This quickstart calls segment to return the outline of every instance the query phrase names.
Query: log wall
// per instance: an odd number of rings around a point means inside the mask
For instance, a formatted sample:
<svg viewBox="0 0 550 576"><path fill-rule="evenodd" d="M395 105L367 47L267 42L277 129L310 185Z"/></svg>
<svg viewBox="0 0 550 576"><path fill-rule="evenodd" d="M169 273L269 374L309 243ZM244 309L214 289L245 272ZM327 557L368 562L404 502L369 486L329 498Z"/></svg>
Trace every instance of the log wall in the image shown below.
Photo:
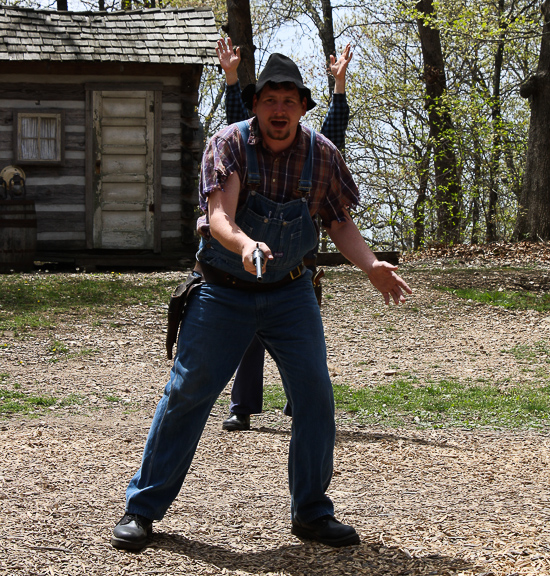
<svg viewBox="0 0 550 576"><path fill-rule="evenodd" d="M199 84L202 71L202 66L179 66L173 75L167 76L165 66L160 77L154 74L154 68L149 67L143 76L120 76L120 70L109 71L105 76L84 74L83 68L79 69L81 74L63 74L61 70L52 70L52 74L0 74L0 169L14 163L14 114L17 110L60 111L64 112L65 156L64 165L22 165L26 175L27 198L35 201L37 216L37 251L84 251L86 247L86 95L85 84L91 82L127 83L131 82L142 83L152 81L162 84L162 113L158 130L161 150L160 182L161 190L161 252L193 252L196 244L194 214L197 198L198 165L202 148L198 118L196 111Z"/></svg>

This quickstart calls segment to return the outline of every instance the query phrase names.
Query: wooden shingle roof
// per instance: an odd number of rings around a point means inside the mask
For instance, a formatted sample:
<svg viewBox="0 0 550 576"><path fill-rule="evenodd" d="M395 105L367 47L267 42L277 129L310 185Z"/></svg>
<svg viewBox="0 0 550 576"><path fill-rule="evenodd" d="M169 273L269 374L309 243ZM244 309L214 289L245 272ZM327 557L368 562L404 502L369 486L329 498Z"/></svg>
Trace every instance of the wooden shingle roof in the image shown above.
<svg viewBox="0 0 550 576"><path fill-rule="evenodd" d="M218 34L212 10L204 8L168 9L147 9L131 11L103 12L71 12L20 8L0 5L0 61L119 62L179 64L218 64L215 49Z"/></svg>

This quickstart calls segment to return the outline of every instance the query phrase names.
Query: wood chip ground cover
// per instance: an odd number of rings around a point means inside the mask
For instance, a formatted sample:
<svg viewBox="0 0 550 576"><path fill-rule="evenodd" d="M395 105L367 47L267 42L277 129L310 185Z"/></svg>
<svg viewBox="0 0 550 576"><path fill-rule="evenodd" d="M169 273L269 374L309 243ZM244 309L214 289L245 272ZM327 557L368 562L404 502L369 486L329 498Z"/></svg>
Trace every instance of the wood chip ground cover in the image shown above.
<svg viewBox="0 0 550 576"><path fill-rule="evenodd" d="M155 524L155 537L141 555L116 551L108 544L112 527L123 513L124 489L138 466L152 413L166 380L170 364L165 358L164 338L165 309L137 305L120 311L98 324L76 315L59 318L53 330L32 330L22 338L4 332L0 340L0 373L9 375L4 384L29 394L50 395L60 400L76 394L79 403L54 405L32 416L13 416L0 420L0 576L179 574L190 575L431 575L550 575L550 535L549 438L546 427L539 430L396 429L355 425L339 414L334 478L329 490L339 518L354 525L363 539L360 546L336 550L317 544L303 543L290 534L286 463L291 421L276 411L253 417L251 432L225 433L220 430L226 407L215 406L183 490L163 521ZM400 271L416 291L405 306L385 308L366 281L349 266L327 273L323 310L330 366L335 382L359 387L376 386L408 373L419 379L454 377L466 384L476 378L499 385L522 385L547 379L548 359L533 355L521 359L509 351L519 346L532 350L550 338L550 315L530 312L511 312L485 305L477 306L435 289L447 265L456 267L456 257L436 254L433 260L406 262ZM451 281L462 284L473 277L465 268L476 265L473 255ZM548 276L548 264L538 259L526 276ZM51 342L61 342L69 353L52 357ZM267 362L266 383L279 381L272 362ZM499 269L500 284L515 281L518 276ZM158 272L178 282L183 274Z"/></svg>

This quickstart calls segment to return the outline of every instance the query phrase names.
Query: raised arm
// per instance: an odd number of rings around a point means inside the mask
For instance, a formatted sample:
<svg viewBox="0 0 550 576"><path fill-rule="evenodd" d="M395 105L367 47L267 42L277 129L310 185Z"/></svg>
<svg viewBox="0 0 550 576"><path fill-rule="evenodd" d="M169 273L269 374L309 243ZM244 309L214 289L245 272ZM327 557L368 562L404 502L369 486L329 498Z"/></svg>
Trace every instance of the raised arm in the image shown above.
<svg viewBox="0 0 550 576"><path fill-rule="evenodd" d="M385 303L389 304L391 297L396 305L405 301L405 292L411 295L412 291L403 279L396 274L397 267L382 261L378 261L372 250L368 247L352 219L348 216L344 222L333 222L331 226L327 231L331 239L340 252L351 262L367 274L373 286L382 293Z"/></svg>
<svg viewBox="0 0 550 576"><path fill-rule="evenodd" d="M225 100L226 112L226 119L228 124L235 123L247 119L249 115L248 111L242 102L240 86L239 84L237 70L241 60L240 50L238 46L234 48L230 37L226 42L223 38L218 41L216 49L220 65L224 71L226 80L226 96Z"/></svg>
<svg viewBox="0 0 550 576"><path fill-rule="evenodd" d="M334 92L328 112L320 132L329 139L339 148L343 148L345 143L345 136L349 120L349 108L345 94L345 89L346 73L348 65L351 60L353 55L350 44L348 44L338 59L331 55L329 70L335 79L335 87Z"/></svg>

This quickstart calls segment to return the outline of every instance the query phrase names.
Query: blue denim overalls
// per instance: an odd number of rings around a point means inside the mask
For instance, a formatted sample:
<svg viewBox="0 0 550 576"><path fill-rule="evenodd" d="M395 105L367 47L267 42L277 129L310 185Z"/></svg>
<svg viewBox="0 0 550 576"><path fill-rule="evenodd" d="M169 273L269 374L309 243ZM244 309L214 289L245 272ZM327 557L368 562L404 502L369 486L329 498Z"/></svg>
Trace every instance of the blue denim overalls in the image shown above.
<svg viewBox="0 0 550 576"><path fill-rule="evenodd" d="M127 490L127 512L157 520L161 519L181 488L214 403L233 375L243 354L256 334L277 364L293 411L292 436L289 447L288 474L291 497L291 516L303 522L310 522L321 516L334 513L333 505L326 492L332 476L335 433L333 392L326 362L326 346L319 307L311 285L311 272L307 273L280 288L261 292L246 291L205 282L191 294L180 330L177 350L169 381L158 405L145 446L141 468L132 479ZM306 203L301 197L282 205L271 202L257 193L250 193L244 209L239 211L239 225L252 227L251 238L266 242L274 252L283 252L268 264L264 282L276 281L295 267L317 239ZM201 246L200 257L240 278L256 282L255 276L243 271L240 256L234 257L224 249L208 248L209 241ZM273 227L266 225L265 219L272 221ZM249 169L249 180L255 173Z"/></svg>
<svg viewBox="0 0 550 576"><path fill-rule="evenodd" d="M313 154L316 138L315 131L311 130L311 137L309 154L304 164L299 182L298 190L300 197L285 203L277 203L267 198L257 191L260 184L260 177L255 146L248 145L249 131L248 121L238 123L241 134L246 146L248 171L247 186L249 194L245 203L239 210L235 218L237 225L253 240L267 243L275 259L268 261L266 272L263 277L264 284L278 281L300 265L304 256L316 246L318 241L317 231L309 214L308 199L312 184L313 162ZM256 281L255 277L244 270L241 257L225 248L214 238L201 241L197 258L198 260L246 281Z"/></svg>

